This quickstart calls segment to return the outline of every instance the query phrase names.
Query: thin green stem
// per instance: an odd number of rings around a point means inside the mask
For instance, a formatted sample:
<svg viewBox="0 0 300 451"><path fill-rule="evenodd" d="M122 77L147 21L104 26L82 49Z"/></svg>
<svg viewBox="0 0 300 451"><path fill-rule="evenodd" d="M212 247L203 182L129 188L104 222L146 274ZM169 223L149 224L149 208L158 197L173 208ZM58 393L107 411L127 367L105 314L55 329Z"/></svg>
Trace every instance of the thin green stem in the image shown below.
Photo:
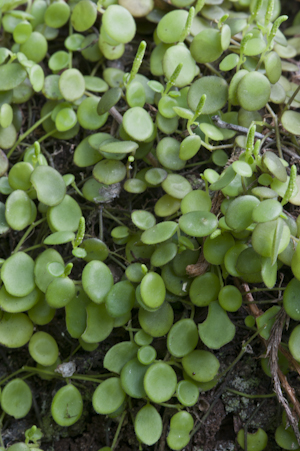
<svg viewBox="0 0 300 451"><path fill-rule="evenodd" d="M213 67L210 63L204 63L205 66L213 73L219 77L223 79L224 79L224 78L218 70Z"/></svg>
<svg viewBox="0 0 300 451"><path fill-rule="evenodd" d="M101 383L102 382L101 378L100 380L95 377L91 377L82 375L72 375L70 378L70 379L81 380L89 382ZM100 376L103 377L103 375Z"/></svg>
<svg viewBox="0 0 300 451"><path fill-rule="evenodd" d="M162 403L157 403L160 405L164 407L177 409L179 411L183 409L185 407L180 404L176 404Z"/></svg>
<svg viewBox="0 0 300 451"><path fill-rule="evenodd" d="M47 245L46 245L42 243L41 244L35 245L25 249L23 249L23 252L28 252L36 249L42 247L47 248Z"/></svg>
<svg viewBox="0 0 300 451"><path fill-rule="evenodd" d="M283 113L288 109L297 95L300 91L300 85L299 85L290 98L285 107L283 110Z"/></svg>
<svg viewBox="0 0 300 451"><path fill-rule="evenodd" d="M109 218L114 220L117 223L122 226L126 227L124 223L113 215L105 208L103 206L103 216L105 216Z"/></svg>
<svg viewBox="0 0 300 451"><path fill-rule="evenodd" d="M276 143L280 159L281 158L283 158L282 150L281 147L280 132L278 124L278 120L277 116L274 112L273 110L267 102L266 106L272 117L274 121L274 125L276 138Z"/></svg>
<svg viewBox="0 0 300 451"><path fill-rule="evenodd" d="M111 446L111 450L114 451L115 447L116 447L119 435L124 421L125 417L127 413L126 410L125 410L122 415L119 422L114 438Z"/></svg>
<svg viewBox="0 0 300 451"><path fill-rule="evenodd" d="M275 394L277 393L268 394L264 395L260 395L256 394L252 395L245 393L229 388L227 388L226 391L227 391L234 394L251 399L262 398L270 398L278 396Z"/></svg>
<svg viewBox="0 0 300 451"><path fill-rule="evenodd" d="M199 166L207 164L211 162L211 157L210 159L202 161L199 163L192 163L185 166L185 170L187 168Z"/></svg>
<svg viewBox="0 0 300 451"><path fill-rule="evenodd" d="M110 253L109 256L109 258L115 262L117 264L125 271L126 271L127 267L116 258Z"/></svg>
<svg viewBox="0 0 300 451"><path fill-rule="evenodd" d="M92 71L90 75L92 76L96 76L95 75L98 69L101 65L103 61L101 60L103 59L100 59L95 66Z"/></svg>
<svg viewBox="0 0 300 451"><path fill-rule="evenodd" d="M2 431L3 424L3 420L5 416L5 412L4 411L1 413L0 420L0 443L1 447L5 448L4 447L4 445L1 431Z"/></svg>
<svg viewBox="0 0 300 451"><path fill-rule="evenodd" d="M248 345L254 340L265 326L264 326L258 330L244 343L243 342L242 348L240 352L236 358L220 375L216 376L216 379L219 380L229 372L241 359L246 352L247 350Z"/></svg>
<svg viewBox="0 0 300 451"><path fill-rule="evenodd" d="M103 240L103 236L104 238L103 231L103 209L102 204L99 209L99 238L102 242Z"/></svg>
<svg viewBox="0 0 300 451"><path fill-rule="evenodd" d="M22 135L20 136L16 142L7 155L8 160L12 154L20 143L30 134L37 128L47 119L51 117L52 111L50 111L50 112L41 118L31 127Z"/></svg>
<svg viewBox="0 0 300 451"><path fill-rule="evenodd" d="M28 228L24 234L16 247L12 253L13 254L17 252L25 241L33 229L40 224L45 221L46 221L47 218L43 218L31 224Z"/></svg>
<svg viewBox="0 0 300 451"><path fill-rule="evenodd" d="M22 368L18 370L5 377L0 380L0 385L4 384L5 382L11 378L16 376L18 374L24 371L24 369Z"/></svg>

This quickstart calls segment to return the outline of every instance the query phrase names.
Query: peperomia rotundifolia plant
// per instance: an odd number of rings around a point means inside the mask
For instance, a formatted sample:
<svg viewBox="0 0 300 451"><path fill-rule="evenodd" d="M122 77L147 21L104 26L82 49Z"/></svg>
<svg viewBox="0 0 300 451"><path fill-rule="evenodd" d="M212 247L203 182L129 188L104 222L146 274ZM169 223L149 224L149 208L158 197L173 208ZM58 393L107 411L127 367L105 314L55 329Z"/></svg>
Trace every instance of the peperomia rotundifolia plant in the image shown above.
<svg viewBox="0 0 300 451"><path fill-rule="evenodd" d="M299 221L294 206L300 206L300 178L297 174L300 127L300 87L288 76L299 70L293 59L300 53L299 37L285 38L299 33L300 13L294 18L293 25L281 33L280 25L289 18L280 14L280 0L235 1L173 0L169 3L135 0L69 1L5 2L1 3L3 36L0 51L0 227L2 238L0 306L0 344L14 350L26 346L28 363L0 379L2 417L25 418L32 406L32 391L25 380L28 376L61 381L51 403L51 418L62 428L77 423L88 408L84 400L89 386L91 403L101 422L107 416L119 423L114 437L105 449L116 450L125 420L131 423L141 450L160 441L174 451L186 447L205 419L195 416L200 394L219 388L234 393L233 388L223 383L258 336L267 349L262 369L278 383L276 393L284 409L282 424L277 424L274 439L282 449L300 448L299 424L278 386L279 375L298 369L299 355L299 303L300 274ZM110 343L98 372L78 374L72 360L77 353L95 351L101 342ZM268 435L260 426L249 432L247 421L237 434L237 442L242 449L263 450L267 445ZM219 350L237 339L238 314L243 314L245 333L240 353L225 367ZM67 356L52 331L57 318L63 317L67 336L75 346ZM9 446L10 451L36 449L42 433L34 426L24 442ZM71 165L56 164L56 148L70 146L73 160ZM261 311L251 292L283 293L275 303L262 301ZM300 406L286 379L280 378L280 382L299 417ZM291 333L283 339L283 317L291 318ZM112 345L110 339L118 328L120 340ZM234 390L236 395L247 397L247 393ZM126 59L131 44L135 50ZM166 420L170 427L162 434Z"/></svg>

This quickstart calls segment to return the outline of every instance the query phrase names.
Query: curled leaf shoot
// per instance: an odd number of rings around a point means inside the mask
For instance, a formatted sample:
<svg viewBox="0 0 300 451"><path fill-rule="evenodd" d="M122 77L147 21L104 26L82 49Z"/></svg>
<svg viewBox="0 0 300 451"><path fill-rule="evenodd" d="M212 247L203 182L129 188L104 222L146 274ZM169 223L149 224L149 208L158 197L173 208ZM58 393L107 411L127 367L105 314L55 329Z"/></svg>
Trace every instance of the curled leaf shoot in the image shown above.
<svg viewBox="0 0 300 451"><path fill-rule="evenodd" d="M249 129L248 136L247 134L246 151L246 161L251 157L254 149L254 142L256 127L254 123Z"/></svg>
<svg viewBox="0 0 300 451"><path fill-rule="evenodd" d="M143 60L145 53L146 47L147 45L145 41L141 41L136 54L132 67L127 84L130 84L135 77L139 70Z"/></svg>
<svg viewBox="0 0 300 451"><path fill-rule="evenodd" d="M274 0L269 0L268 3L265 18L265 26L266 28L269 24L271 20L273 14L274 8Z"/></svg>
<svg viewBox="0 0 300 451"><path fill-rule="evenodd" d="M68 277L71 272L73 267L73 263L68 263L65 268L64 271L64 272L61 277Z"/></svg>
<svg viewBox="0 0 300 451"><path fill-rule="evenodd" d="M251 15L249 20L249 24L250 24L255 20L256 20L257 17L260 10L262 6L262 1L264 0L258 0L254 9Z"/></svg>
<svg viewBox="0 0 300 451"><path fill-rule="evenodd" d="M281 204L283 207L287 202L288 204L289 199L291 198L296 185L296 181L297 171L296 165L292 165L290 172L290 177L289 181L288 186L284 195L282 199Z"/></svg>
<svg viewBox="0 0 300 451"><path fill-rule="evenodd" d="M240 69L241 64L242 65L245 60L244 57L245 47L247 43L253 36L253 34L251 33L247 34L243 37L243 38L240 45L240 54L239 61L236 67L236 71L237 73Z"/></svg>
<svg viewBox="0 0 300 451"><path fill-rule="evenodd" d="M146 275L148 271L148 269L146 265L144 264L142 264L141 267L141 269L144 275Z"/></svg>
<svg viewBox="0 0 300 451"><path fill-rule="evenodd" d="M226 14L222 16L218 22L218 28L221 30L225 22L229 16L229 14Z"/></svg>
<svg viewBox="0 0 300 451"><path fill-rule="evenodd" d="M261 140L257 140L255 143L253 151L253 155L255 158L256 160L259 156L261 143Z"/></svg>
<svg viewBox="0 0 300 451"><path fill-rule="evenodd" d="M98 0L97 5L97 9L102 15L105 11L105 9L103 9L103 6L104 0Z"/></svg>
<svg viewBox="0 0 300 451"><path fill-rule="evenodd" d="M179 39L179 42L184 42L184 41L190 33L190 28L191 30L192 23L195 13L195 8L193 7L191 7L188 14L185 26L183 30Z"/></svg>
<svg viewBox="0 0 300 451"><path fill-rule="evenodd" d="M255 70L258 70L262 62L264 61L266 53L272 49L273 47L273 42L276 34L282 22L286 21L288 18L288 16L284 15L277 18L271 28L267 36L267 45L265 49L262 53L259 60Z"/></svg>
<svg viewBox="0 0 300 451"><path fill-rule="evenodd" d="M210 239L214 239L218 237L222 233L220 229L216 229L215 231L211 233L210 238Z"/></svg>
<svg viewBox="0 0 300 451"><path fill-rule="evenodd" d="M205 1L207 0L198 0L195 6L195 15L196 15L201 11L205 4Z"/></svg>
<svg viewBox="0 0 300 451"><path fill-rule="evenodd" d="M167 95L170 90L175 83L182 69L183 65L183 63L179 63L168 81L164 92L163 95Z"/></svg>
<svg viewBox="0 0 300 451"><path fill-rule="evenodd" d="M29 444L30 441L34 443L34 444L38 444L38 440L40 440L43 436L44 435L39 427L38 429L37 426L33 425L31 428L26 430L25 433L25 444Z"/></svg>
<svg viewBox="0 0 300 451"><path fill-rule="evenodd" d="M272 47L275 36L281 24L288 19L288 16L286 15L281 15L283 16L279 16L275 21L268 36L267 43L267 49L269 49Z"/></svg>
<svg viewBox="0 0 300 451"><path fill-rule="evenodd" d="M82 216L79 221L79 224L77 234L72 244L73 245L73 249L77 248L82 242L85 234L85 218Z"/></svg>
<svg viewBox="0 0 300 451"><path fill-rule="evenodd" d="M196 120L201 114L205 104L206 98L206 94L203 94L200 99L198 104L194 115L192 118L188 119L187 128L188 130L190 135L194 135L194 134L191 128L192 125L198 125L198 123L194 121L196 121Z"/></svg>

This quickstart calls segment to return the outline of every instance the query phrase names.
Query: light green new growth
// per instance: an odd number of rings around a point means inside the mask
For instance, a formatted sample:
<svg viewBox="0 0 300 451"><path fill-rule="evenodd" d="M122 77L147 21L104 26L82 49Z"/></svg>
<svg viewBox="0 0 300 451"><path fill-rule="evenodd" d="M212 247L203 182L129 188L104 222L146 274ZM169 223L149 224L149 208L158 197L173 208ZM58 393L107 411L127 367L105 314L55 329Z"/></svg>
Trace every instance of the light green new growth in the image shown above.
<svg viewBox="0 0 300 451"><path fill-rule="evenodd" d="M236 72L238 72L240 70L240 66L243 64L244 60L244 54L246 43L253 37L252 33L248 33L250 34L245 35L242 40L240 46L240 54L239 61L236 67Z"/></svg>
<svg viewBox="0 0 300 451"><path fill-rule="evenodd" d="M189 11L185 26L183 30L179 39L179 42L183 42L187 37L190 33L190 31L192 24L193 19L195 14L195 8L193 7L191 7Z"/></svg>
<svg viewBox="0 0 300 451"><path fill-rule="evenodd" d="M266 12L265 19L265 26L267 27L269 24L271 20L273 14L274 8L274 0L269 0Z"/></svg>
<svg viewBox="0 0 300 451"><path fill-rule="evenodd" d="M281 204L283 206L288 203L289 199L293 196L292 195L295 188L296 183L297 169L296 165L292 165L290 172L290 177L289 181L288 186L284 195L282 199Z"/></svg>
<svg viewBox="0 0 300 451"><path fill-rule="evenodd" d="M254 123L250 128L248 132L247 138L246 149L246 161L250 158L253 152L254 146L254 141L256 129L256 125Z"/></svg>
<svg viewBox="0 0 300 451"><path fill-rule="evenodd" d="M223 15L220 19L218 23L218 28L221 29L222 29L223 26L225 22L228 19L229 15L230 14L227 14Z"/></svg>
<svg viewBox="0 0 300 451"><path fill-rule="evenodd" d="M135 77L139 70L143 60L146 48L147 45L145 41L141 41L139 46L135 57L127 84L128 86Z"/></svg>
<svg viewBox="0 0 300 451"><path fill-rule="evenodd" d="M201 11L205 4L205 1L207 0L198 0L195 7L195 15L196 15Z"/></svg>
<svg viewBox="0 0 300 451"><path fill-rule="evenodd" d="M274 39L277 32L281 24L282 23L288 19L288 16L284 15L280 16L275 20L275 21L268 36L267 42L267 46L266 50L271 48L273 43L273 39Z"/></svg>
<svg viewBox="0 0 300 451"><path fill-rule="evenodd" d="M174 85L183 67L183 63L181 63L177 65L177 66L167 83L165 90L163 94L166 95Z"/></svg>
<svg viewBox="0 0 300 451"><path fill-rule="evenodd" d="M73 243L73 248L75 248L79 246L82 242L84 237L85 231L85 218L82 216L79 221L79 224L77 234Z"/></svg>
<svg viewBox="0 0 300 451"><path fill-rule="evenodd" d="M60 277L68 277L71 272L73 267L73 263L68 263L65 268L64 271L63 275Z"/></svg>

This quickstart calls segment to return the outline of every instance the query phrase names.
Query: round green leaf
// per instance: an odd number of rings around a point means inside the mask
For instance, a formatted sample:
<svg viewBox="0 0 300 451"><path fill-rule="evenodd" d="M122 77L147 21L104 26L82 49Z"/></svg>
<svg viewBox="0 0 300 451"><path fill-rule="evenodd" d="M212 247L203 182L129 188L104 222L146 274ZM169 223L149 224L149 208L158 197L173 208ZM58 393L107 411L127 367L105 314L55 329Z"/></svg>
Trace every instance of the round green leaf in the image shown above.
<svg viewBox="0 0 300 451"><path fill-rule="evenodd" d="M215 215L209 212L201 211L192 211L181 216L179 220L179 226L183 232L190 236L201 237L207 236L211 234L217 227L218 221Z"/></svg>
<svg viewBox="0 0 300 451"><path fill-rule="evenodd" d="M53 418L55 422L61 426L70 426L77 422L82 415L83 407L83 402L82 397L78 389L74 385L68 384L57 391L52 401L51 408L51 413Z"/></svg>
<svg viewBox="0 0 300 451"><path fill-rule="evenodd" d="M170 169L176 171L181 169L186 165L186 161L181 160L179 156L180 152L180 145L178 141L173 138L169 137L164 137L159 143L156 149L157 157L159 161L165 168ZM177 130L177 124L175 128ZM169 134L169 132L169 131L165 133ZM169 119L171 121L174 119Z"/></svg>
<svg viewBox="0 0 300 451"><path fill-rule="evenodd" d="M123 390L132 398L142 398L146 397L146 393L143 384L144 376L147 370L148 366L141 363L137 358L133 358L133 359L127 362L122 369L121 374L121 382Z"/></svg>
<svg viewBox="0 0 300 451"><path fill-rule="evenodd" d="M214 61L222 55L223 51L221 39L221 34L219 29L208 28L201 31L194 38L191 45L191 53L193 57L197 63L209 63Z"/></svg>
<svg viewBox="0 0 300 451"><path fill-rule="evenodd" d="M33 332L33 325L31 321L26 314L22 313L7 313L5 312L2 317L0 321L0 343L4 346L10 348L18 348L24 345L29 341L31 336Z"/></svg>
<svg viewBox="0 0 300 451"><path fill-rule="evenodd" d="M300 135L300 113L290 110L286 110L283 114L281 118L282 124L286 130L294 135Z"/></svg>
<svg viewBox="0 0 300 451"><path fill-rule="evenodd" d="M216 300L221 287L220 286L220 282L217 276L212 273L208 272L204 274L196 277L193 281L191 285L189 295L190 293L190 298L193 304L201 307L209 305L211 302Z"/></svg>
<svg viewBox="0 0 300 451"><path fill-rule="evenodd" d="M154 131L154 125L152 120L149 114L143 108L139 107L134 107L127 110L123 117L123 126L126 132L135 140L140 141L144 141L151 137Z"/></svg>
<svg viewBox="0 0 300 451"><path fill-rule="evenodd" d="M169 400L173 395L176 389L177 381L177 377L175 372L171 366L166 363L162 362L157 362L149 367L145 374L144 379L144 385L145 391L150 400L156 403L165 402Z"/></svg>
<svg viewBox="0 0 300 451"><path fill-rule="evenodd" d="M49 5L46 11L44 19L46 24L50 27L55 28L59 28L66 24L69 18L70 14L70 8L68 4L63 1L57 1Z"/></svg>
<svg viewBox="0 0 300 451"><path fill-rule="evenodd" d="M73 102L78 99L84 94L85 88L85 82L83 77L80 71L72 68L73 69L68 69L62 73L59 79L59 89L63 97L68 101ZM90 3L89 0L86 1ZM82 0L85 1L87 0Z"/></svg>
<svg viewBox="0 0 300 451"><path fill-rule="evenodd" d="M35 30L24 43L20 45L20 52L24 53L26 57L30 60L34 61L36 63L40 63L45 57L48 50L48 46L46 38L40 33Z"/></svg>
<svg viewBox="0 0 300 451"><path fill-rule="evenodd" d="M66 306L72 299L75 295L76 291L75 286L73 281L67 277L56 277L48 286L46 292L46 299L48 304L53 308L61 308Z"/></svg>
<svg viewBox="0 0 300 451"><path fill-rule="evenodd" d="M294 278L288 283L283 295L283 302L284 308L287 314L293 319L299 322L300 318L300 313L298 297L299 298L300 281L295 278Z"/></svg>
<svg viewBox="0 0 300 451"><path fill-rule="evenodd" d="M97 111L97 108L99 101L97 97L88 97L82 101L78 108L77 113L78 120L81 126L86 129L91 130L95 130L101 128L105 123L108 117L108 113L106 113L99 115Z"/></svg>
<svg viewBox="0 0 300 451"><path fill-rule="evenodd" d="M110 5L105 11L102 17L102 25L109 36L116 41L120 43L126 43L132 40L136 32L136 25L134 20L132 16L128 10L122 6L118 5Z"/></svg>
<svg viewBox="0 0 300 451"><path fill-rule="evenodd" d="M32 358L38 363L44 366L49 366L55 363L58 357L59 352L57 344L54 338L50 334L40 331L33 334L29 342L29 352Z"/></svg>
<svg viewBox="0 0 300 451"><path fill-rule="evenodd" d="M2 91L7 91L15 88L26 79L27 74L23 67L18 63L12 63L14 64L10 64L2 65L0 68L1 90Z"/></svg>
<svg viewBox="0 0 300 451"><path fill-rule="evenodd" d="M58 171L49 166L37 166L32 173L31 178L31 182L35 189L37 193L38 200L46 205L50 206L54 206L59 204L63 199L65 195L66 191L66 186L64 181L62 177Z"/></svg>
<svg viewBox="0 0 300 451"><path fill-rule="evenodd" d="M199 390L196 384L192 382L184 380L181 380L178 384L176 390L177 397L181 404L185 406L192 406L196 404L198 400L199 396Z"/></svg>
<svg viewBox="0 0 300 451"><path fill-rule="evenodd" d="M197 328L195 322L191 319L182 319L173 325L171 329L168 334L167 341L167 346L170 353L176 358L180 358L188 354L194 350L197 345L198 341L198 333Z"/></svg>
<svg viewBox="0 0 300 451"><path fill-rule="evenodd" d="M21 297L25 296L32 292L35 287L34 274L34 262L30 256L23 252L18 252L11 255L3 264L1 268L1 277L5 287L8 293L14 296Z"/></svg>
<svg viewBox="0 0 300 451"><path fill-rule="evenodd" d="M163 280L160 275L156 273L151 271L146 274L141 283L140 293L143 301L146 306L152 309L156 309L160 307L164 302L166 293L166 289Z"/></svg>
<svg viewBox="0 0 300 451"><path fill-rule="evenodd" d="M14 190L9 196L6 202L5 207L5 218L8 224L12 229L17 230L22 230L34 221L37 213L35 204L33 202L25 192L20 190Z"/></svg>
<svg viewBox="0 0 300 451"><path fill-rule="evenodd" d="M182 363L183 367L188 376L192 379L199 382L207 382L212 380L216 375L219 369L220 364L217 358L211 353L207 351L199 350L194 350L189 354L182 358Z"/></svg>
<svg viewBox="0 0 300 451"><path fill-rule="evenodd" d="M105 304L98 305L91 301L86 307L87 319L87 326L84 332L81 337L85 343L98 343L104 340L111 334L114 324L114 319L108 315Z"/></svg>
<svg viewBox="0 0 300 451"><path fill-rule="evenodd" d="M92 401L94 409L97 413L105 415L110 414L114 412L119 408L120 408L124 401L126 396L126 394L122 388L120 379L116 377L112 377L107 379L98 386L93 395Z"/></svg>
<svg viewBox="0 0 300 451"><path fill-rule="evenodd" d="M223 79L219 77L215 76L206 76L195 81L191 86L188 92L188 103L190 108L195 111L202 95L205 94L206 98L205 104L202 110L202 114L210 114L214 113L223 108L226 103L228 99L228 87L227 82Z"/></svg>
<svg viewBox="0 0 300 451"><path fill-rule="evenodd" d="M0 291L0 306L2 310L11 313L16 313L25 312L33 307L42 297L42 293L37 287L30 293L27 296L19 297L14 296L8 293L3 285Z"/></svg>
<svg viewBox="0 0 300 451"><path fill-rule="evenodd" d="M26 382L25 383L22 379L16 378L6 384L1 394L1 407L4 412L12 416L16 419L22 418L26 416L30 409L32 404L32 394L30 389Z"/></svg>
<svg viewBox="0 0 300 451"><path fill-rule="evenodd" d="M163 424L160 416L156 409L152 405L148 404L140 409L136 416L134 426L136 435L141 442L147 445L151 446L158 441L162 433Z"/></svg>
<svg viewBox="0 0 300 451"><path fill-rule="evenodd" d="M113 278L112 274L110 270L106 264L100 261L90 261L85 267L82 274L82 281L83 287L88 296L97 304L104 302L106 296L109 292L113 285Z"/></svg>
<svg viewBox="0 0 300 451"><path fill-rule="evenodd" d="M179 41L182 32L185 26L188 14L188 12L184 10L176 10L169 12L159 21L157 29L157 34L159 38L162 42L171 44Z"/></svg>
<svg viewBox="0 0 300 451"><path fill-rule="evenodd" d="M47 213L47 217L48 223L51 228L53 232L60 232L64 231L75 232L78 228L80 219L82 215L81 209L76 201L70 196L66 195L60 204L52 207L48 208Z"/></svg>
<svg viewBox="0 0 300 451"><path fill-rule="evenodd" d="M64 266L64 261L61 256L56 250L52 249L47 249L38 256L35 262L34 273L36 283L40 290L45 293L49 284L55 278L48 270L48 265L51 263L58 263Z"/></svg>
<svg viewBox="0 0 300 451"><path fill-rule="evenodd" d="M260 109L264 107L268 101L271 93L271 88L269 80L262 74L259 72L255 71L249 73L245 75L239 83L237 88L237 92L238 100L240 104L245 110L250 111L255 111Z"/></svg>
<svg viewBox="0 0 300 451"><path fill-rule="evenodd" d="M106 160L101 161L94 167L93 174L94 178L99 182L107 185L111 185L119 182L123 180L126 175L126 167L122 162L114 160L110 160L104 159Z"/></svg>
<svg viewBox="0 0 300 451"><path fill-rule="evenodd" d="M109 349L104 358L103 365L108 371L120 374L122 369L126 363L135 358L138 350L138 346L130 341L124 341L119 343L118 343Z"/></svg>
<svg viewBox="0 0 300 451"><path fill-rule="evenodd" d="M58 51L54 53L53 53L50 58L48 64L49 68L54 72L60 71L61 70L68 66L70 56L68 52L62 51Z"/></svg>
<svg viewBox="0 0 300 451"><path fill-rule="evenodd" d="M202 341L208 348L213 349L218 349L230 342L234 338L236 329L232 322L230 320L225 311L219 304L217 301L214 301L209 304L208 311L208 315L205 321L198 325L199 334Z"/></svg>
<svg viewBox="0 0 300 451"><path fill-rule="evenodd" d="M72 12L71 17L71 21L72 25L76 31L81 32L85 31L92 27L96 20L97 16L97 10L96 5L92 1L86 0L80 0L75 6Z"/></svg>
<svg viewBox="0 0 300 451"><path fill-rule="evenodd" d="M173 236L176 231L178 227L178 224L174 222L170 221L164 221L146 230L141 236L141 241L146 244L150 245L151 244L155 244L160 243L167 240Z"/></svg>
<svg viewBox="0 0 300 451"><path fill-rule="evenodd" d="M152 312L146 310L140 307L138 316L139 322L142 328L145 332L153 337L161 337L168 333L173 323L174 313L172 308L168 302L164 302L162 306L158 309Z"/></svg>
<svg viewBox="0 0 300 451"><path fill-rule="evenodd" d="M225 216L226 224L238 233L246 229L253 221L252 217L252 213L255 207L259 205L260 201L254 196L248 195L244 195L233 200L229 206L226 212Z"/></svg>

